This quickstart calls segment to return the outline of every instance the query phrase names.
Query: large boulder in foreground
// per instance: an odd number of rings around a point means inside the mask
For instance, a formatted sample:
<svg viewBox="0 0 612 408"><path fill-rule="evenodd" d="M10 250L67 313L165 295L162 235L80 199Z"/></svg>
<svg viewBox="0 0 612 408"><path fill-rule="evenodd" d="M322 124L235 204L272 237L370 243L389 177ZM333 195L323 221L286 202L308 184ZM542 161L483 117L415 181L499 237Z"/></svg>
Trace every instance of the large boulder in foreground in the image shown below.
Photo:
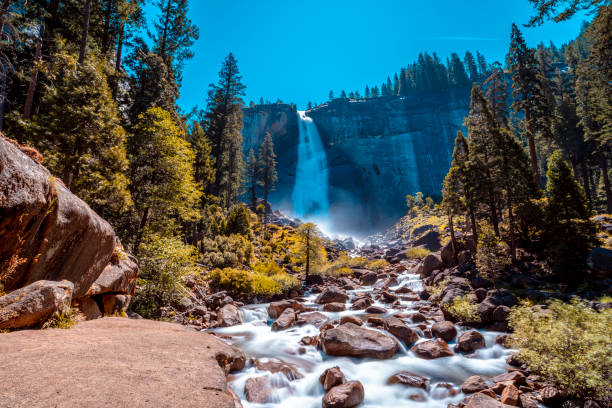
<svg viewBox="0 0 612 408"><path fill-rule="evenodd" d="M0 269L5 290L11 291L41 280L61 281L65 279L74 283L73 298L83 297L110 261L115 246L115 235L111 226L94 212L87 204L73 194L41 165L4 137L0 135L0 243Z"/></svg>
<svg viewBox="0 0 612 408"><path fill-rule="evenodd" d="M345 323L335 328L329 329L323 332L321 336L321 343L323 351L328 355L337 356L348 356L364 358L387 359L392 357L397 353L399 346L395 339L381 332L360 327L352 323Z"/></svg>
<svg viewBox="0 0 612 408"><path fill-rule="evenodd" d="M31 327L37 326L43 323L56 312L63 313L67 313L70 307L74 285L68 281L57 282L56 281L39 281L0 297L0 330L5 329L13 329Z"/></svg>

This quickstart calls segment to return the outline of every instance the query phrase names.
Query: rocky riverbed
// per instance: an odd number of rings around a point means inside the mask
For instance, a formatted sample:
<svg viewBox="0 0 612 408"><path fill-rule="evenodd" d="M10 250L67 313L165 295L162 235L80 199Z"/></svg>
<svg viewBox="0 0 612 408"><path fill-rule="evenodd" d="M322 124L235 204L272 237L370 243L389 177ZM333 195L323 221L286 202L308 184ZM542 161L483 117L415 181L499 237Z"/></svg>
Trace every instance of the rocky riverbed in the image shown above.
<svg viewBox="0 0 612 408"><path fill-rule="evenodd" d="M497 382L507 380L496 376L505 374L509 367L506 362L512 352L496 342L501 333L458 326L446 320L441 310L431 302L421 299L423 285L414 262L405 261L381 273L356 270L354 277L338 279L313 288L304 297L267 304L246 305L231 316L237 324L211 330L228 342L241 348L247 356L246 368L230 377L231 387L247 407L321 407L348 407L362 401L362 407L445 407L462 402L468 394L488 389ZM502 406L495 392L491 395L479 395L471 406L485 406L487 401ZM506 398L506 402L518 406L518 401ZM504 387L497 387L501 394Z"/></svg>

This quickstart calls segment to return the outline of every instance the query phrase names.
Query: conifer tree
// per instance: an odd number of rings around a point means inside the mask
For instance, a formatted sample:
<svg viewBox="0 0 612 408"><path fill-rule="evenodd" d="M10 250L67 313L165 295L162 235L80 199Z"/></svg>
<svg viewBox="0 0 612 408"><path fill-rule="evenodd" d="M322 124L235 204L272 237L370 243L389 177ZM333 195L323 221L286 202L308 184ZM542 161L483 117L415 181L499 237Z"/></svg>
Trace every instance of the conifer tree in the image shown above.
<svg viewBox="0 0 612 408"><path fill-rule="evenodd" d="M365 98L370 98L371 95L370 90L368 86L369 85L366 85L364 93Z"/></svg>
<svg viewBox="0 0 612 408"><path fill-rule="evenodd" d="M347 98L346 92L343 89L341 92L340 98L344 99Z"/></svg>
<svg viewBox="0 0 612 408"><path fill-rule="evenodd" d="M393 96L399 96L399 86L400 88L399 82L399 78L397 73L395 75L394 73L393 84L392 92Z"/></svg>
<svg viewBox="0 0 612 408"><path fill-rule="evenodd" d="M467 75L465 71L465 68L459 56L455 53L451 53L450 61L448 67L448 80L451 84L459 86L468 84L469 80Z"/></svg>
<svg viewBox="0 0 612 408"><path fill-rule="evenodd" d="M469 78L471 82L478 82L480 79L480 77L477 66L476 61L472 53L468 51L466 51L464 58L465 68L466 68L469 75Z"/></svg>
<svg viewBox="0 0 612 408"><path fill-rule="evenodd" d="M255 155L253 149L251 148L248 153L246 164L246 173L247 189L252 209L255 208L257 204L257 189L260 183L260 164Z"/></svg>
<svg viewBox="0 0 612 408"><path fill-rule="evenodd" d="M322 243L323 242L319 228L314 224L309 222L303 224L298 227L297 231L299 239L298 246L298 255L304 260L305 279L306 285L310 284L310 277L312 266L323 261L325 249L324 250Z"/></svg>
<svg viewBox="0 0 612 408"><path fill-rule="evenodd" d="M506 103L507 97L507 87L502 67L498 62L492 65L492 74L484 81L484 85L486 88L486 96L496 119L501 127L508 127L508 115Z"/></svg>
<svg viewBox="0 0 612 408"><path fill-rule="evenodd" d="M189 134L189 140L195 152L194 175L196 181L204 191L207 191L215 180L215 169L214 165L215 161L211 154L212 154L212 148L201 124L199 121L195 121L192 125Z"/></svg>
<svg viewBox="0 0 612 408"><path fill-rule="evenodd" d="M266 209L266 213L264 218L267 222L268 198L269 192L274 190L276 182L278 178L276 168L276 156L274 149L273 140L271 134L267 132L259 150L259 155L261 178L261 185L263 186L264 194L264 204Z"/></svg>
<svg viewBox="0 0 612 408"><path fill-rule="evenodd" d="M490 71L489 64L487 64L485 57L481 53L477 51L476 53L476 57L477 61L479 74L480 78L485 78L489 76L490 75Z"/></svg>
<svg viewBox="0 0 612 408"><path fill-rule="evenodd" d="M551 267L556 276L566 282L576 285L581 282L584 274L588 253L591 247L597 243L596 228L590 219L591 213L587 206L583 190L575 181L570 167L563 159L560 151L556 151L549 160L548 166L546 191L547 201L545 211L548 243L551 250Z"/></svg>
<svg viewBox="0 0 612 408"><path fill-rule="evenodd" d="M333 100L334 99L334 95L333 91L330 90L329 93L328 97L329 101Z"/></svg>
<svg viewBox="0 0 612 408"><path fill-rule="evenodd" d="M379 96L379 88L376 86L375 85L372 89L372 98L375 98Z"/></svg>

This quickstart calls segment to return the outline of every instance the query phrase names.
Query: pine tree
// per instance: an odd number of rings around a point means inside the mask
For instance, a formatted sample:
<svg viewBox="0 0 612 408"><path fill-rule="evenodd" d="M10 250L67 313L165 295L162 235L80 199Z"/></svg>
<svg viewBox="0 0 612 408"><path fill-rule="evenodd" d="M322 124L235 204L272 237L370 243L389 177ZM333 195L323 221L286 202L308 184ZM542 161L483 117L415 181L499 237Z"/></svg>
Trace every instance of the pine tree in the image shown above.
<svg viewBox="0 0 612 408"><path fill-rule="evenodd" d="M369 85L366 85L364 93L365 98L370 98L371 96L370 90L368 86Z"/></svg>
<svg viewBox="0 0 612 408"><path fill-rule="evenodd" d="M194 150L195 150L194 175L196 181L204 191L207 191L215 180L215 161L211 154L212 154L212 148L200 122L197 121L192 124L189 134L189 140Z"/></svg>
<svg viewBox="0 0 612 408"><path fill-rule="evenodd" d="M372 98L375 98L379 96L379 88L376 86L373 87L371 93L372 91Z"/></svg>
<svg viewBox="0 0 612 408"><path fill-rule="evenodd" d="M257 204L257 189L260 182L260 164L254 153L252 147L248 153L246 165L246 173L247 189L251 206L254 210Z"/></svg>
<svg viewBox="0 0 612 408"><path fill-rule="evenodd" d="M587 206L583 189L575 182L571 169L563 159L560 151L556 151L549 160L548 166L546 191L547 201L545 211L548 243L551 250L551 267L556 276L564 281L574 285L581 283L586 267L586 261L590 248L597 243L596 228L590 219L591 213Z"/></svg>
<svg viewBox="0 0 612 408"><path fill-rule="evenodd" d="M264 191L264 204L266 209L266 213L264 219L267 220L268 202L268 198L269 192L274 190L276 182L278 178L276 168L276 155L274 151L274 146L271 134L267 132L259 150L259 154L261 177L261 181Z"/></svg>
<svg viewBox="0 0 612 408"><path fill-rule="evenodd" d="M151 108L140 116L134 128L129 145L130 149L129 153L131 177L131 190L139 222L136 231L136 235L133 240L132 251L136 255L139 249L144 233L149 226L156 231L171 235L175 233L178 227L175 221L195 221L199 216L198 208L200 203L201 191L193 176L196 154L185 139L184 131L177 126L171 114L159 108Z"/></svg>
<svg viewBox="0 0 612 408"><path fill-rule="evenodd" d="M393 84L392 92L393 96L399 96L399 86L400 88L399 82L399 78L397 73L395 75L394 73Z"/></svg>
<svg viewBox="0 0 612 408"><path fill-rule="evenodd" d="M465 85L469 83L469 80L464 67L463 63L459 57L456 53L451 53L450 61L448 67L448 80L451 84L459 86Z"/></svg>
<svg viewBox="0 0 612 408"><path fill-rule="evenodd" d="M340 98L345 99L347 98L346 92L343 89L341 92Z"/></svg>
<svg viewBox="0 0 612 408"><path fill-rule="evenodd" d="M466 51L464 58L465 67L467 68L467 73L468 71L470 81L473 82L478 82L480 79L480 77L476 63L476 61L472 53L468 51Z"/></svg>
<svg viewBox="0 0 612 408"><path fill-rule="evenodd" d="M328 97L329 101L332 101L334 99L334 95L333 91L330 90L329 93Z"/></svg>
<svg viewBox="0 0 612 408"><path fill-rule="evenodd" d="M537 131L544 128L542 124L547 118L544 113L547 102L541 86L541 78L538 74L537 64L533 50L528 48L522 35L517 26L513 24L512 29L510 49L507 58L507 63L512 74L513 84L513 94L514 100L512 107L515 112L523 112L525 116L525 127L528 143L534 179L538 185L540 180L535 141L535 136Z"/></svg>
<svg viewBox="0 0 612 408"><path fill-rule="evenodd" d="M486 88L486 96L496 119L501 127L508 127L508 115L506 103L507 97L507 87L502 67L498 62L492 65L492 74L484 81L484 85Z"/></svg>
<svg viewBox="0 0 612 408"><path fill-rule="evenodd" d="M310 275L312 268L312 266L323 261L325 249L323 248L321 234L318 228L315 224L309 222L303 224L298 227L297 231L299 239L298 244L298 255L303 259L305 268L305 281L307 285L310 284Z"/></svg>
<svg viewBox="0 0 612 408"><path fill-rule="evenodd" d="M228 210L240 194L244 164L242 154L242 107L244 102L241 97L244 93L245 86L242 84L236 60L231 53L226 58L219 73L219 80L217 84L210 84L207 111L204 122L206 135L211 143L212 155L215 159L215 183L211 186L210 193L222 197L225 206Z"/></svg>
<svg viewBox="0 0 612 408"><path fill-rule="evenodd" d="M477 51L476 56L478 67L479 74L480 78L485 78L489 76L490 74L490 67L487 63L485 58L481 53Z"/></svg>

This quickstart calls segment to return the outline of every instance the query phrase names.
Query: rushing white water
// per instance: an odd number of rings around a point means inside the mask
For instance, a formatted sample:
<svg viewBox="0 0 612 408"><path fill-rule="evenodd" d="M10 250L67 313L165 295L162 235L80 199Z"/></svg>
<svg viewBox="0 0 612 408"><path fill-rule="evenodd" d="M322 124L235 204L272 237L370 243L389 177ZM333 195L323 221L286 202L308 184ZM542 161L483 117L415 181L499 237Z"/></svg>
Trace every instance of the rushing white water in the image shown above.
<svg viewBox="0 0 612 408"><path fill-rule="evenodd" d="M318 380L321 373L329 367L339 366L347 379L361 381L365 390L365 400L360 407L374 408L405 407L444 408L450 403L456 404L466 397L460 390L461 385L470 375L480 375L486 378L506 372L506 358L512 352L494 343L498 333L482 331L487 347L479 350L469 357L457 353L453 356L432 360L426 360L418 357L401 343L401 348L393 359L385 360L363 359L327 356L315 347L301 345L299 340L305 336L316 336L320 331L312 325L291 328L284 331L271 331L271 321L267 313L267 304L245 306L242 310L244 314L244 324L214 331L231 336L230 342L241 348L247 356L263 362L279 360L294 366L304 378L291 381L283 374L260 370L253 364L247 363L246 368L232 376L231 387L241 399L245 408L279 408L283 407L306 408L320 408L324 392ZM245 401L244 385L249 377L269 376L270 383L275 390L267 404L255 404ZM408 371L430 379L430 386L427 391L401 385L387 385L387 378L401 371ZM407 286L416 291L422 290L422 284L418 275L403 273L399 279L399 284L391 289ZM364 316L364 311L348 310L336 313L319 311L333 321L347 315ZM308 295L305 305L320 308L314 301L316 295ZM405 312L413 308L415 302L401 301L401 305L406 307L400 311ZM372 292L371 287L348 291L352 298L357 292ZM382 317L390 316L401 309L387 309L388 313ZM417 325L406 323L418 331ZM388 308L388 304L373 303ZM466 330L458 327L459 334ZM347 309L351 302L349 298Z"/></svg>
<svg viewBox="0 0 612 408"><path fill-rule="evenodd" d="M328 170L326 153L316 126L312 119L306 116L304 111L298 111L299 133L298 158L296 169L296 177L292 197L293 213L298 217L304 220L324 222L329 213L328 188Z"/></svg>

